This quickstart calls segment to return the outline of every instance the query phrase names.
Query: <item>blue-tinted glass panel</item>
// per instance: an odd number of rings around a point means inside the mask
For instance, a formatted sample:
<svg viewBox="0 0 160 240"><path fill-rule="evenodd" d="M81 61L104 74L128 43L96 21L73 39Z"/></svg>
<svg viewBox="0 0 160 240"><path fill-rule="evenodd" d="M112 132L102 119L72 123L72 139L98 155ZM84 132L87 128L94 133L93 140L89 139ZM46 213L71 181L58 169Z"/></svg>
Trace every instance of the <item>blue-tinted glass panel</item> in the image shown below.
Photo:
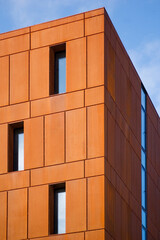
<svg viewBox="0 0 160 240"><path fill-rule="evenodd" d="M18 136L18 171L23 170L24 170L24 133L19 133Z"/></svg>
<svg viewBox="0 0 160 240"><path fill-rule="evenodd" d="M13 132L14 136L13 141L13 171L17 171L24 170L24 134L23 127L19 128L14 128L14 125L13 127Z"/></svg>
<svg viewBox="0 0 160 240"><path fill-rule="evenodd" d="M146 108L146 95L142 87L141 89L141 105L142 105L145 110Z"/></svg>
<svg viewBox="0 0 160 240"><path fill-rule="evenodd" d="M145 152L141 149L141 163L144 168L145 170L146 168L146 156Z"/></svg>
<svg viewBox="0 0 160 240"><path fill-rule="evenodd" d="M141 88L141 148L141 170L141 203L142 207L141 212L142 230L142 240L146 240L146 235L147 221L146 204L146 94L143 88Z"/></svg>
<svg viewBox="0 0 160 240"><path fill-rule="evenodd" d="M64 51L60 51L62 52L56 52L55 55L55 67L54 65L55 70L55 74L54 78L55 76L54 83L54 94L61 93L67 92L66 91L66 52Z"/></svg>
<svg viewBox="0 0 160 240"><path fill-rule="evenodd" d="M142 240L146 240L146 231L142 226Z"/></svg>
<svg viewBox="0 0 160 240"><path fill-rule="evenodd" d="M66 92L66 61L65 52L62 56L61 54L60 57L58 59L58 67L59 65L58 69L59 73L58 71L59 81L59 93L63 93Z"/></svg>
<svg viewBox="0 0 160 240"><path fill-rule="evenodd" d="M145 127L146 123L145 118L145 113L142 109L141 112L141 144L144 149L146 148L146 133L145 135L146 131L145 133L146 129L146 125Z"/></svg>
<svg viewBox="0 0 160 240"><path fill-rule="evenodd" d="M146 229L146 213L142 208L141 214L142 212L142 224Z"/></svg>
<svg viewBox="0 0 160 240"><path fill-rule="evenodd" d="M61 234L66 232L66 193L64 192L58 192L58 232L56 233Z"/></svg>
<svg viewBox="0 0 160 240"><path fill-rule="evenodd" d="M141 198L143 208L145 209L146 207L146 174L144 168L143 170L143 166L141 169L141 196L142 200Z"/></svg>

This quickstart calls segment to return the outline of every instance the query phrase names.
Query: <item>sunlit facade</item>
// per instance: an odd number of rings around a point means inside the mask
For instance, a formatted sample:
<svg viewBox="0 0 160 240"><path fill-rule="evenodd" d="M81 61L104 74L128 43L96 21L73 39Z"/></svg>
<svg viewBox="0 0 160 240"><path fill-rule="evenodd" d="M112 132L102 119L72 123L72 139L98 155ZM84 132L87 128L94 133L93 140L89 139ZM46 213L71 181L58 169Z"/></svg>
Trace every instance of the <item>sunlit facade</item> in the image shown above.
<svg viewBox="0 0 160 240"><path fill-rule="evenodd" d="M160 240L160 234L160 131L160 119L120 39L105 9L103 8L6 33L0 34L0 198L0 240L124 240Z"/></svg>

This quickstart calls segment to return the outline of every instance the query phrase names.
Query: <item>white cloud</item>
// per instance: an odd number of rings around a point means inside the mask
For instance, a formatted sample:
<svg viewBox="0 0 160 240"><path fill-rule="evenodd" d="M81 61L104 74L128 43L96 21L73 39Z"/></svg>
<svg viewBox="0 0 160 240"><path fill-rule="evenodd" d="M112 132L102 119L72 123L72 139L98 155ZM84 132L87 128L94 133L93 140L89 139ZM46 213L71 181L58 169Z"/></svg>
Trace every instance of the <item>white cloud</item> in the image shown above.
<svg viewBox="0 0 160 240"><path fill-rule="evenodd" d="M160 40L156 40L154 41L148 42L144 44L143 44L136 49L130 50L129 53L130 56L140 76L143 83L151 98L156 109L160 116Z"/></svg>
<svg viewBox="0 0 160 240"><path fill-rule="evenodd" d="M57 17L58 5L59 5L57 0L52 1L50 0L45 0L47 1L41 0L10 0L10 14L14 24L15 28L18 28L28 26L44 21L50 20L51 18L55 19Z"/></svg>

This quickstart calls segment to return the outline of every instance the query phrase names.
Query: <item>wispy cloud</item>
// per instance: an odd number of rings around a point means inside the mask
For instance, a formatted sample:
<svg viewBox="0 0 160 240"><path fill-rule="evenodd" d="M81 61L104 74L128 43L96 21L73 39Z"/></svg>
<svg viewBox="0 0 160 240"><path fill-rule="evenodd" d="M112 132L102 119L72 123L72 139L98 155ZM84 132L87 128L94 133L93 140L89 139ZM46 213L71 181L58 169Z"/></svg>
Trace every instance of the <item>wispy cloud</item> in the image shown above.
<svg viewBox="0 0 160 240"><path fill-rule="evenodd" d="M130 56L140 76L142 81L148 92L160 116L160 39L156 40L143 44L136 49L130 50L129 53Z"/></svg>
<svg viewBox="0 0 160 240"><path fill-rule="evenodd" d="M120 0L65 0L62 1L58 0L8 0L9 2L8 6L10 6L9 9L10 15L12 19L14 27L14 28L18 28L27 26L42 22L51 20L62 17L90 10L101 7L106 7L107 11L111 14L114 10L114 9L120 2Z"/></svg>
<svg viewBox="0 0 160 240"><path fill-rule="evenodd" d="M13 21L13 23L15 26L15 28L18 28L27 26L35 24L40 22L49 20L57 18L58 16L59 9L58 8L59 4L57 0L52 1L50 0L45 0L47 1L41 0L10 0L10 14Z"/></svg>

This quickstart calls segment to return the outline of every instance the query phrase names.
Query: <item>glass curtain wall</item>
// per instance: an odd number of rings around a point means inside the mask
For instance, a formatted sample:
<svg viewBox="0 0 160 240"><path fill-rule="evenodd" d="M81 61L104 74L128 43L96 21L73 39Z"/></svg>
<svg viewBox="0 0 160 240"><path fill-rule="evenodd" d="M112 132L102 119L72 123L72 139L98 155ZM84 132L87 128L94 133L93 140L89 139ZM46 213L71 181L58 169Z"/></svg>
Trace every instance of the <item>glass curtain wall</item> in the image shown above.
<svg viewBox="0 0 160 240"><path fill-rule="evenodd" d="M146 155L146 93L143 87L141 89L141 212L142 230L142 240L146 240L147 238L147 203L146 198L147 200L146 190L147 186L146 175L147 168Z"/></svg>

